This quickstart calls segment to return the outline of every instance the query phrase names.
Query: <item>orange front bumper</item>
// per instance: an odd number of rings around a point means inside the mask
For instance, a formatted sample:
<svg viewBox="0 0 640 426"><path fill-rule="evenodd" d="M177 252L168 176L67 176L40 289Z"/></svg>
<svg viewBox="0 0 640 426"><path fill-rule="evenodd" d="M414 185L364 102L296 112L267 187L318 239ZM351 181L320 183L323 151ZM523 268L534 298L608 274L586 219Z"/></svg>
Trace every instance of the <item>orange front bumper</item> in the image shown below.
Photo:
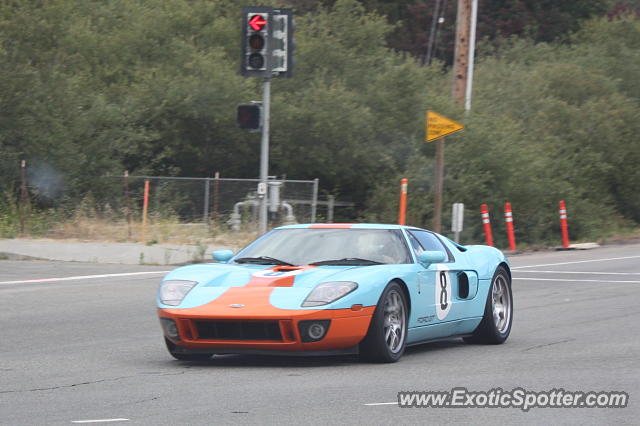
<svg viewBox="0 0 640 426"><path fill-rule="evenodd" d="M253 350L260 351L312 352L327 351L352 347L360 343L367 333L375 307L363 307L355 304L351 309L325 310L285 310L272 307L267 309L263 306L259 309L253 309L248 305L238 309L227 306L221 309L215 309L209 304L201 307L185 309L158 309L158 317L171 319L176 322L180 340L167 338L176 345L185 349L199 351L220 349L226 352ZM198 324L207 321L243 323L258 323L262 322L277 323L280 335L275 339L247 340L237 336L232 339L220 339L200 335ZM330 320L330 324L325 335L321 340L313 342L303 342L299 327L299 321L314 320Z"/></svg>

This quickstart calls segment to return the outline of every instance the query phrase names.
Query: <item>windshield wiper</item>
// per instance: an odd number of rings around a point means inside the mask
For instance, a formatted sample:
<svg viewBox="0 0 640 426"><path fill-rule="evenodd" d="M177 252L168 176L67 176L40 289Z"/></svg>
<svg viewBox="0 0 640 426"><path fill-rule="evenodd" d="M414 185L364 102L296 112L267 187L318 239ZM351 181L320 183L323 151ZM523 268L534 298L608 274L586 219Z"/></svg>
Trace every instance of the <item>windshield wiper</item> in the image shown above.
<svg viewBox="0 0 640 426"><path fill-rule="evenodd" d="M367 259L359 258L343 258L341 259L325 260L313 262L309 263L309 265L314 265L318 266L323 265L360 265L364 266L384 264L385 263Z"/></svg>
<svg viewBox="0 0 640 426"><path fill-rule="evenodd" d="M239 263L246 263L268 265L295 266L292 264L272 257L266 256L260 256L258 257L244 257L234 260L234 262Z"/></svg>

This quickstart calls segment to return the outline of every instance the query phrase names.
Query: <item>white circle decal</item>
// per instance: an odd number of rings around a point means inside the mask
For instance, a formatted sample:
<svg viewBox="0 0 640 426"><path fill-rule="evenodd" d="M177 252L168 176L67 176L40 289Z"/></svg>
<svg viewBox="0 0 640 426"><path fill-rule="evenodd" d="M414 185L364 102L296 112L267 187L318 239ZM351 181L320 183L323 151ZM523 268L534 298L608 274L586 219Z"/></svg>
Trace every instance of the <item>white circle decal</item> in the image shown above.
<svg viewBox="0 0 640 426"><path fill-rule="evenodd" d="M251 276L258 278L281 278L296 275L302 272L305 269L292 269L274 270L270 268L255 273Z"/></svg>
<svg viewBox="0 0 640 426"><path fill-rule="evenodd" d="M444 320L447 316L451 308L451 298L452 288L450 274L447 267L443 265L437 265L435 288L435 301L437 318L440 320Z"/></svg>

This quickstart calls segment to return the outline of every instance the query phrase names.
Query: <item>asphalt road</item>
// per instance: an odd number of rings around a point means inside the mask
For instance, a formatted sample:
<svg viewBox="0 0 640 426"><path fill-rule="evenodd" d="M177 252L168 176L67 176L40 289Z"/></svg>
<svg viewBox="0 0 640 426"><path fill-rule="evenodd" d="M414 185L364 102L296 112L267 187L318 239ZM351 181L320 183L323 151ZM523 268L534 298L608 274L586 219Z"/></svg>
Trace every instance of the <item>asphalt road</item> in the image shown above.
<svg viewBox="0 0 640 426"><path fill-rule="evenodd" d="M225 355L203 363L178 362L166 354L154 308L155 289L165 267L128 266L26 261L0 261L0 425L62 425L84 420L114 420L113 424L180 425L243 424L497 424L639 424L640 402L640 245L620 245L586 251L548 252L512 257L515 312L511 338L502 346L468 345L456 340L409 348L400 363L380 365L361 363L354 357L298 358ZM631 396L627 408L535 408L525 412L516 408L399 408L395 403L398 391L449 390L457 386L479 391L500 387L508 390L519 387L530 390L625 391ZM23 281L57 277L85 277L56 281ZM105 276L132 272L138 275Z"/></svg>

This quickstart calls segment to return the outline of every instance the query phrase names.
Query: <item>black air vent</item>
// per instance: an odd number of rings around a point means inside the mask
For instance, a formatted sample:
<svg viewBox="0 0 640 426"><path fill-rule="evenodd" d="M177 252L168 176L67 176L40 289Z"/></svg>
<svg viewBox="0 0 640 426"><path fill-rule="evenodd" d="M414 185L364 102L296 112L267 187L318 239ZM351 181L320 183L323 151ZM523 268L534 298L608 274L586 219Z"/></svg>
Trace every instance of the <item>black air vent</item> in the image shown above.
<svg viewBox="0 0 640 426"><path fill-rule="evenodd" d="M459 292L458 297L461 299L467 299L469 296L469 280L467 274L464 272L459 272L457 276L458 280L458 290L459 288L458 294Z"/></svg>
<svg viewBox="0 0 640 426"><path fill-rule="evenodd" d="M196 324L199 340L223 340L256 341L282 341L282 338L279 325L277 321L197 321Z"/></svg>

